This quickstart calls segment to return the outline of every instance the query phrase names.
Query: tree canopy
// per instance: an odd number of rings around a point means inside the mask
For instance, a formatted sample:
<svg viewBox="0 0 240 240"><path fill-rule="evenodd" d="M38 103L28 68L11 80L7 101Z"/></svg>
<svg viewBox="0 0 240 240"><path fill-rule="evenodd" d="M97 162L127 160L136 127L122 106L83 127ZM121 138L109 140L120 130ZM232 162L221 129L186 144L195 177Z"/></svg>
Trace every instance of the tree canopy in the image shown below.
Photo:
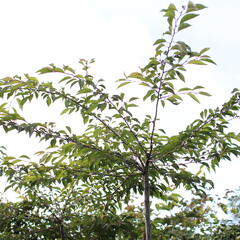
<svg viewBox="0 0 240 240"><path fill-rule="evenodd" d="M25 133L49 144L47 149L37 152L38 162L25 155L17 157L8 156L3 150L1 160L1 175L6 177L8 182L7 189L11 189L19 193L21 199L17 202L1 202L0 213L2 217L0 229L1 239L159 239L177 239L182 229L189 229L193 223L191 216L184 222L180 215L170 219L161 215L163 210L170 209L181 203L181 196L173 191L180 187L193 191L199 197L195 205L207 200L205 191L214 184L204 176L201 170L196 174L190 171L189 165L194 164L209 170L218 167L221 160L230 160L233 155L240 156L240 134L228 131L228 127L232 119L238 118L240 95L239 89L234 89L230 99L215 109L206 109L201 112L199 117L176 135L168 136L160 123L161 116L169 104L180 105L186 96L199 103L198 95L209 96L202 86L188 87L185 75L188 64L203 65L214 62L206 53L210 48L204 48L200 51L192 50L188 44L178 39L178 33L191 26L188 21L198 16L198 12L206 7L201 4L190 3L178 10L172 3L162 11L168 23L168 29L164 32L163 37L155 41L155 54L144 67L140 68L139 72L134 72L117 80L117 91L111 94L107 89L104 80L95 78L91 74L91 65L95 60L79 59L80 71L65 65L59 66L52 64L37 71L38 75L53 74L59 76L59 82L41 81L37 77L26 74L22 76L6 77L0 80L0 95L2 102L0 109L0 125L6 132L15 131ZM60 130L55 123L30 122L24 116L24 106L42 98L47 106L63 104L61 115L76 113L82 120L82 129L74 133L70 125ZM143 104L154 111L150 114L137 115L135 109L141 108ZM143 88L144 93L141 97L141 91L132 91L130 96L120 90L126 87L133 89ZM132 202L138 196L143 197L143 207L136 207ZM201 213L195 218L201 222L203 218ZM194 231L186 231L190 240ZM174 230L169 227L174 222ZM183 204L185 210L188 206Z"/></svg>

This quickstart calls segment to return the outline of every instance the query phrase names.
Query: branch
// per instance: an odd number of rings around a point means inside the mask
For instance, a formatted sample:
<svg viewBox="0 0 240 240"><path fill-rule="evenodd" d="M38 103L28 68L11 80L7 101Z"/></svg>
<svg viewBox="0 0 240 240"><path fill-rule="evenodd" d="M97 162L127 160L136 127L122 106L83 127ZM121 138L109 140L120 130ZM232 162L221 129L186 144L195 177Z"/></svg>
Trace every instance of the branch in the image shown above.
<svg viewBox="0 0 240 240"><path fill-rule="evenodd" d="M193 126L191 130L187 130L180 132L179 136L181 135L184 139L180 142L177 143L171 150L160 156L161 160L162 159L166 158L169 154L171 154L175 152L179 149L183 149L184 147L187 151L186 147L190 138L196 138L202 129L210 123L216 121L221 118L228 114L228 113L231 109L231 107L235 106L240 103L239 102L240 98L239 93L235 94L227 103L226 102L220 110L218 108L206 118L206 120L201 123L197 126ZM162 153L156 153L156 154L152 156L153 160L151 161L155 162L159 161L159 159L153 159L156 157ZM238 112L240 109L240 107L236 107L238 108L232 110ZM235 117L238 117L237 113L235 113Z"/></svg>
<svg viewBox="0 0 240 240"><path fill-rule="evenodd" d="M117 107L108 97L107 100L108 98L108 103L112 105L114 109L118 112L125 123L129 129L131 133L132 133L138 144L145 154L147 157L147 152L143 145L142 144L139 140L137 135L132 129L130 125L126 119L122 114L119 108L117 108ZM141 163L141 164L143 168L144 164L140 157L138 155L138 158Z"/></svg>
<svg viewBox="0 0 240 240"><path fill-rule="evenodd" d="M152 154L153 148L153 139L156 126L156 123L158 115L158 109L160 101L160 95L163 83L164 80L163 80L165 73L166 61L163 61L162 70L160 77L159 75L160 81L160 83L158 89L157 95L157 99L155 108L155 112L153 122L153 126L150 139L150 148L149 157L150 159ZM182 11L179 16L175 22L174 28L173 31L170 42L169 43L166 53L166 58L168 58L170 51L171 48L173 43L174 38L176 34L177 26L177 22L180 17L181 17L182 13Z"/></svg>
<svg viewBox="0 0 240 240"><path fill-rule="evenodd" d="M16 81L13 79L7 79L3 80L3 85L7 86L5 92L7 92L7 88L10 88L9 93L13 93L19 91L21 96L24 96L24 91L27 91L28 94L32 94L34 91L36 94L40 92L44 93L49 94L52 96L59 97L64 99L74 104L75 106L80 107L87 112L88 115L93 117L98 121L102 123L104 127L112 132L114 136L118 138L121 142L121 143L129 148L134 155L138 157L138 159L141 159L141 157L137 151L120 135L119 135L117 131L108 124L107 124L105 120L101 119L98 115L93 112L90 112L88 107L85 105L81 103L81 101L72 96L70 96L64 92L60 92L53 88L48 89L46 89L50 87L43 85L39 85L37 89L30 83L17 79ZM11 85L11 81L12 83L14 85Z"/></svg>
<svg viewBox="0 0 240 240"><path fill-rule="evenodd" d="M138 165L136 161L130 161L123 156L118 152L109 151L87 143L79 141L75 136L71 137L67 135L63 135L60 133L47 128L41 125L40 126L36 126L36 124L30 124L28 123L20 124L13 121L0 121L0 125L7 127L10 127L20 132L24 131L30 134L36 133L36 137L41 137L57 139L60 141L68 143L74 143L82 148L91 149L89 150L97 151L102 153L108 157L113 157L113 156L118 158L125 162L128 166L132 166L134 165L137 170L142 171L142 168ZM28 128L24 127L28 126Z"/></svg>
<svg viewBox="0 0 240 240"><path fill-rule="evenodd" d="M91 116L92 116L100 122L116 136L120 141L130 149L135 156L139 156L137 157L140 158L139 154L123 139L117 132L96 114L92 112L87 113ZM57 95L62 97L70 101L76 105L81 107L83 109L88 111L89 110L85 105L81 104L81 102L73 98L75 97L70 97L65 94L63 94L55 90L55 92L39 89L38 91L47 93L53 95ZM36 91L37 90L33 89L34 90Z"/></svg>

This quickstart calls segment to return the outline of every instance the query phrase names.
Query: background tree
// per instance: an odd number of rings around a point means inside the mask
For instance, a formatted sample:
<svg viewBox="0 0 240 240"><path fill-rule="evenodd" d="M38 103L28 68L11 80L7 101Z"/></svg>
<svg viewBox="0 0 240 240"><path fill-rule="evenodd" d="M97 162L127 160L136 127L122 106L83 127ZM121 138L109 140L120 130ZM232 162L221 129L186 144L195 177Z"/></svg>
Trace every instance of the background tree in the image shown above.
<svg viewBox="0 0 240 240"><path fill-rule="evenodd" d="M25 204L30 208L30 215L35 217L28 222L17 219L13 223L20 223L20 228L11 224L3 229L10 229L11 234L25 234L23 229L33 230L32 239L60 239L80 238L85 239L107 239L116 239L133 238L128 234L134 225L121 215L117 215L130 201L135 194L144 195L144 209L145 229L141 234L147 240L152 239L150 197L158 199L168 199L168 192L180 186L184 186L188 190L194 189L198 192L203 192L212 182L204 177L201 171L197 174L192 173L187 166L192 163L212 169L216 168L221 160L226 159L230 160L232 154L238 156L240 152L238 143L240 139L239 134L226 131L231 119L238 117L239 105L239 91L235 88L231 99L219 108L206 110L200 113L200 117L187 126L186 129L173 136L167 136L160 124L159 119L168 103L177 105L182 103L184 94L199 102L197 94L209 96L202 86L186 87L184 73L188 64L204 65L208 63L214 63L206 53L208 48L194 52L189 45L177 39L177 33L190 26L189 21L199 15L195 13L205 8L202 4L194 4L190 2L179 10L172 4L162 11L168 22L168 29L161 38L154 43L156 47L155 55L150 59L148 64L137 72L132 73L119 80L118 88L131 84L136 84L144 87L144 96L128 96L124 93L109 94L102 79L97 80L90 74L89 69L94 60L89 61L82 59L79 62L82 68L80 73L68 66L59 67L52 64L39 70L39 74L57 73L60 78L60 82L41 82L35 77L25 74L23 78L19 76L3 78L0 82L1 89L0 96L11 101L11 105L4 103L0 106L0 124L6 132L14 130L35 136L49 143L49 148L36 154L40 156L38 163L25 155L18 158L8 156L2 158L1 173L8 178L8 188L19 191L24 201L12 205L18 209ZM82 118L85 130L74 134L70 126L60 130L53 122L48 123L28 122L19 111L34 99L44 99L49 106L59 101L64 104L61 114L78 113ZM133 109L141 106L144 101L151 110L150 113L139 117ZM37 220L44 224L40 229ZM117 237L118 230L122 228L122 233ZM18 103L20 109L15 106L14 102ZM116 225L110 225L116 220Z"/></svg>

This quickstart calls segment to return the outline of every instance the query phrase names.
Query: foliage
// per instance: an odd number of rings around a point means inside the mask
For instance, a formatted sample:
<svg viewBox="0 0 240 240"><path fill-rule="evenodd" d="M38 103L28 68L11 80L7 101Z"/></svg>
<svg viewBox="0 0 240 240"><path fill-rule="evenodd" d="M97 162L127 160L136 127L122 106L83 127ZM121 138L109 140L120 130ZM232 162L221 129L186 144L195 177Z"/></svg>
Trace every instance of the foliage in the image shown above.
<svg viewBox="0 0 240 240"><path fill-rule="evenodd" d="M109 211L104 214L88 214L89 209L85 209L88 205L84 202L74 199L74 197L65 196L62 198L42 193L33 198L23 199L15 203L9 202L1 202L0 207L1 224L0 225L0 239L63 239L103 239L134 239L138 240L143 239L144 219L142 208L134 205L130 205L126 206L122 213L112 215ZM239 227L239 219L237 213L230 219L223 219L217 216L224 209L228 209L228 212L234 212L234 209L238 209L238 205L228 196L224 198L218 198L208 195L204 195L194 192L195 197L190 200L186 200L175 193L170 193L167 200L162 202L154 212L154 218L152 222L153 232L153 239L174 240L206 240L229 239L236 240L240 238ZM66 202L61 205L61 199L69 201L68 207L63 211ZM231 193L234 198L239 198L239 191ZM62 221L64 217L64 234L62 231ZM226 198L230 201L226 203Z"/></svg>
<svg viewBox="0 0 240 240"><path fill-rule="evenodd" d="M226 215L227 216L224 220L220 221L220 224L216 227L213 235L213 239L221 239L219 240L228 239L239 240L240 238L240 231L239 227L240 221L240 217L239 213L240 209L239 207L240 201L240 194L239 196L240 189L234 191L232 190L227 190L224 197L222 201L218 201L218 205L221 209Z"/></svg>
<svg viewBox="0 0 240 240"><path fill-rule="evenodd" d="M186 129L173 136L167 136L164 129L159 128L159 116L168 104L178 105L182 103L184 94L199 103L198 95L209 96L202 86L186 87L184 73L188 64L204 65L208 63L214 63L206 53L209 49L205 48L200 51L193 51L189 45L182 41L177 40L177 33L190 26L188 21L198 16L196 12L205 8L203 5L190 3L179 11L172 3L163 11L170 28L154 44L156 48L155 54L139 72L132 73L119 80L118 89L133 83L144 87L144 96L137 95L128 97L123 91L112 95L108 92L103 80L96 80L88 71L94 60L87 61L83 59L79 61L81 68L79 72L68 66L59 67L52 64L39 70L38 75L56 73L60 78L59 82L47 82L30 75L7 77L0 80L0 98L11 101L11 105L4 102L0 107L0 124L6 132L13 131L22 132L48 142L49 146L46 150L35 153L40 157L37 162L25 155L18 157L6 156L1 159L1 173L8 178L8 188L18 191L23 200L17 203L8 203L20 218L9 217L14 221L3 227L3 237L22 238L30 231L32 239L117 239L117 233L119 239L140 239L144 234L147 240L152 239L150 198L169 200L168 192L182 185L187 189L203 193L213 183L200 173L194 174L187 167L192 163L214 170L222 159L230 160L232 155L240 156L239 144L240 134L226 131L231 119L238 118L240 91L234 88L232 98L220 107L202 111L200 117L187 126ZM43 99L48 106L63 102L62 115L76 113L82 118L84 131L73 133L71 125L59 130L55 123L27 122L20 110L34 99ZM138 213L145 222L135 222L134 217L124 213L123 209L136 194L144 196L144 213ZM153 114L145 114L140 119L133 109L140 108L144 101L153 110ZM155 227L157 219L152 220ZM4 212L7 205L3 204ZM132 230L137 225L138 230Z"/></svg>
<svg viewBox="0 0 240 240"><path fill-rule="evenodd" d="M177 239L198 240L215 240L219 239L223 240L227 239L236 240L240 239L239 225L240 221L239 214L239 190L235 191L226 191L226 195L224 197L220 197L208 195L202 195L198 193L194 193L195 196L189 201L183 198L172 207L172 210L176 210L171 214L169 214L164 217L156 217L153 223L155 232L154 239L169 239L173 240ZM223 211L226 215L222 216Z"/></svg>

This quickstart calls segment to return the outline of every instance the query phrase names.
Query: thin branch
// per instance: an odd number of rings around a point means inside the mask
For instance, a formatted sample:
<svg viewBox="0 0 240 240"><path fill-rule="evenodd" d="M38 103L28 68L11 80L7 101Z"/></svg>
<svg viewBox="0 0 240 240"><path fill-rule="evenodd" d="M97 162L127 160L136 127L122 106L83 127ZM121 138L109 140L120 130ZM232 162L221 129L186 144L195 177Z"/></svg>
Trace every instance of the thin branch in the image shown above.
<svg viewBox="0 0 240 240"><path fill-rule="evenodd" d="M136 156L140 157L138 153L122 138L117 132L96 114L92 112L87 113L91 116L92 116L100 122L116 136L122 143L128 147ZM36 90L37 89L32 89L33 91L37 91L44 92L49 94L58 95L70 101L76 105L81 107L83 109L88 111L89 109L85 106L75 99L70 97L65 94L63 94L55 90L55 92L53 92L45 90L40 89Z"/></svg>
<svg viewBox="0 0 240 240"><path fill-rule="evenodd" d="M67 94L63 92L63 93L60 92L55 89L51 90L49 90L41 88L36 89L34 88L29 88L25 89L21 87L20 86L17 90L21 91L26 90L36 92L41 92L53 95L59 96L73 103L77 106L78 106L87 111L89 110L88 107L87 107L74 97L72 95L71 97ZM123 137L118 134L114 128L113 128L102 119L96 114L92 112L89 112L88 115L92 116L97 120L100 122L109 130L121 141L123 145L127 146L132 152L135 156L137 156L141 161L141 158L138 152L131 146L127 142ZM139 168L142 168L142 166L139 166ZM12 85L8 86L11 87L11 86Z"/></svg>
<svg viewBox="0 0 240 240"><path fill-rule="evenodd" d="M153 121L153 125L150 140L150 148L149 157L150 159L152 154L153 148L153 142L154 134L156 126L157 116L158 118L158 109L160 101L160 95L163 83L163 79L165 74L166 61L163 62L162 71L160 77L160 83L158 89L157 95L157 99L155 108L155 112ZM170 42L169 44L165 56L166 54L166 58L168 58L170 51L171 48L173 43L174 38L176 34L177 24L178 19L181 17L182 13L183 12L181 12L178 18L175 22L175 23L173 31Z"/></svg>
<svg viewBox="0 0 240 240"><path fill-rule="evenodd" d="M188 139L192 137L196 137L196 136L199 132L202 129L208 124L213 121L214 121L219 117L219 113L223 115L229 110L229 107L225 107L225 103L220 111L219 109L219 112L215 111L215 112L210 118L210 116L195 129L191 132L191 136L190 134L188 134L187 139L181 142L181 144L178 144L170 151L161 156L161 159L165 158L168 155L174 152L176 152L177 149L180 149L184 147L187 142ZM236 101L231 104L233 105L237 103L238 103L238 98ZM160 160L158 159L154 160L151 161L156 162ZM155 157L159 154L155 154L154 156L151 157ZM238 117L236 114L236 118ZM182 134L184 133L183 131Z"/></svg>
<svg viewBox="0 0 240 240"><path fill-rule="evenodd" d="M117 107L111 100L112 99L107 98L109 104L111 104L114 108L120 115L123 120L129 129L131 133L132 133L138 144L145 154L147 157L147 152L143 145L142 144L139 140L137 135L132 129L130 125L126 119L122 114L121 112ZM141 163L143 168L144 164L142 160L141 159L141 158L138 157L138 158Z"/></svg>
<svg viewBox="0 0 240 240"><path fill-rule="evenodd" d="M36 136L42 137L40 136L44 135L44 136L48 135L55 139L58 139L68 143L72 142L79 146L83 148L91 149L91 150L100 152L110 157L114 156L122 160L129 166L135 166L136 169L142 172L143 171L142 167L138 165L136 161L133 161L133 162L125 158L118 152L109 151L95 146L90 144L87 144L78 140L74 137L71 137L67 135L64 136L62 135L58 132L56 132L51 129L45 128L42 126L38 127L40 128L34 127L32 127L32 132L36 133ZM0 125L8 126L7 125L19 131L19 128L21 128L21 125L15 122L11 121L6 122L2 121L0 121ZM26 123L29 125L32 125L28 123Z"/></svg>
<svg viewBox="0 0 240 240"><path fill-rule="evenodd" d="M147 152L143 145L142 144L139 140L138 137L135 132L134 132L126 119L122 114L119 108L113 103L109 97L107 97L107 101L108 100L106 103L110 104L120 115L123 120L127 126L131 133L132 133L138 144L145 154L147 157ZM77 78L77 79L82 80L82 79L75 75L71 73L68 73L64 72L64 74L65 74L72 77ZM102 96L104 95L108 96L108 94L101 92L97 93ZM94 85L92 85L95 90L97 90L97 88L96 84L92 83ZM140 158L139 159L139 160L142 164L143 165L144 165Z"/></svg>

